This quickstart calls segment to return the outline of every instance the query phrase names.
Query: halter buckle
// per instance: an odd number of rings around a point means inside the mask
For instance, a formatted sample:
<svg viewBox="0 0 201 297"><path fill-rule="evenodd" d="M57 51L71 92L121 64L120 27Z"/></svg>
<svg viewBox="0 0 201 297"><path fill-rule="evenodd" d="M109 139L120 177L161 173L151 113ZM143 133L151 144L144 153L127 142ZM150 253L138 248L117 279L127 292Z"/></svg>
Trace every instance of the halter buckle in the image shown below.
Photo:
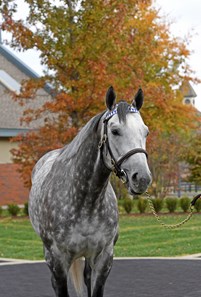
<svg viewBox="0 0 201 297"><path fill-rule="evenodd" d="M122 183L124 183L124 184L128 182L128 178L126 173L123 169L119 168L118 167L118 166L114 159L111 159L111 163L113 167L113 171L117 177L121 179Z"/></svg>
<svg viewBox="0 0 201 297"><path fill-rule="evenodd" d="M120 178L123 184L127 183L128 181L128 177L126 173L122 168L121 170L121 174Z"/></svg>
<svg viewBox="0 0 201 297"><path fill-rule="evenodd" d="M107 135L105 134L104 134L98 145L98 148L101 149L104 144L105 144L107 139Z"/></svg>

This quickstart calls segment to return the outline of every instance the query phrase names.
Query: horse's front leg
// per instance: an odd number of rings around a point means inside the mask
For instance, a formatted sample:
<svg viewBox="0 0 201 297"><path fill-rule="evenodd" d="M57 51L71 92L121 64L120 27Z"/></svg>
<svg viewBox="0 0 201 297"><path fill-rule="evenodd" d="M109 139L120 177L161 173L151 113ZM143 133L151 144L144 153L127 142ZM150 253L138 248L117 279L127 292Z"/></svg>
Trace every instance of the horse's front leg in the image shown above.
<svg viewBox="0 0 201 297"><path fill-rule="evenodd" d="M113 259L113 248L112 246L112 251L105 251L98 260L97 264L96 262L95 275L95 279L93 288L93 292L92 297L103 297L105 283L112 267Z"/></svg>
<svg viewBox="0 0 201 297"><path fill-rule="evenodd" d="M85 259L84 277L84 281L87 288L88 296L89 297L91 297L91 278L92 270L90 265L87 259Z"/></svg>
<svg viewBox="0 0 201 297"><path fill-rule="evenodd" d="M55 292L56 296L57 297L70 297L68 293L67 282L67 277L63 264L59 258L60 257L56 257L52 251L50 251L45 248L45 257L48 267L49 267L52 274L51 280L52 282L52 286Z"/></svg>

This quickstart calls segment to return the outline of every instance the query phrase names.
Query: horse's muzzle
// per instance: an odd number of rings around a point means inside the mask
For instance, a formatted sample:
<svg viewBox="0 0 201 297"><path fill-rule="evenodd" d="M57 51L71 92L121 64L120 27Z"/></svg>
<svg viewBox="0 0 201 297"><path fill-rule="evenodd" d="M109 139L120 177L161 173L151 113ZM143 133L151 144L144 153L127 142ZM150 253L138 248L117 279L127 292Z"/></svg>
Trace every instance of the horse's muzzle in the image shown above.
<svg viewBox="0 0 201 297"><path fill-rule="evenodd" d="M144 174L136 172L135 173L134 172L130 178L128 178L128 186L129 192L133 195L139 195L145 193L147 189L151 183L152 181L152 177L150 172L144 173Z"/></svg>

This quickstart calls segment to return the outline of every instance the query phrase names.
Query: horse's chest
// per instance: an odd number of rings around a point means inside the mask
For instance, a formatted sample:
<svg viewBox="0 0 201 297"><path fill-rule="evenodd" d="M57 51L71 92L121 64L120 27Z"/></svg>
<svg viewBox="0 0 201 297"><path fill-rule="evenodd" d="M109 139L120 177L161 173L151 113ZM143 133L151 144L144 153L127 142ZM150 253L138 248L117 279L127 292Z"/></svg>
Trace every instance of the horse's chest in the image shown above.
<svg viewBox="0 0 201 297"><path fill-rule="evenodd" d="M103 223L98 226L98 223L94 222L93 223L93 224L86 221L83 221L82 224L79 224L79 223L72 227L70 231L71 240L70 241L72 245L83 245L87 247L91 247L95 246L101 242L104 241L107 236L107 232L105 232Z"/></svg>
<svg viewBox="0 0 201 297"><path fill-rule="evenodd" d="M91 221L87 219L78 220L78 221L71 225L66 234L62 236L63 238L61 243L63 247L69 251L74 254L80 254L81 256L85 256L93 254L103 249L107 245L114 241L113 240L117 231L117 226L113 222L112 226L108 226L108 222L100 222L99 218L97 217Z"/></svg>

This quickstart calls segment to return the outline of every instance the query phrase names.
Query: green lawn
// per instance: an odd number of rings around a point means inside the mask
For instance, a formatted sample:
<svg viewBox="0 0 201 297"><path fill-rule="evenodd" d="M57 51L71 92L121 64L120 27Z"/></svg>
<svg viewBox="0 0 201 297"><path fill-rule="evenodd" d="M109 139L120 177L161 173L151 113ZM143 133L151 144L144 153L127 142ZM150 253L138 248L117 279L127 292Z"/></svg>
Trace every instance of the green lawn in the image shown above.
<svg viewBox="0 0 201 297"><path fill-rule="evenodd" d="M41 242L39 238L35 233L28 219L19 218L15 219L9 218L5 218L0 220L0 257L3 258L27 259L34 260L39 259L43 259L43 250Z"/></svg>
<svg viewBox="0 0 201 297"><path fill-rule="evenodd" d="M149 215L143 216L120 216L120 236L115 249L115 256L123 257L126 256L137 256L141 257L146 256L177 256L197 253L201 253L201 214L195 214L187 224L176 230L167 230L160 226L153 216ZM41 241L34 232L28 219L19 218L15 219L7 218L0 219L0 257L6 258L29 259L43 259L43 250ZM176 223L184 219L185 215L184 213L179 215L163 215L165 222L169 224Z"/></svg>
<svg viewBox="0 0 201 297"><path fill-rule="evenodd" d="M122 216L120 220L120 238L115 249L115 256L134 256L138 257L153 256L179 256L197 253L201 253L201 215L195 214L190 221L178 229L172 230L164 229L156 220L154 216L134 216L130 217ZM161 215L166 224L174 224L179 222L185 218L187 214L183 214L179 215Z"/></svg>

